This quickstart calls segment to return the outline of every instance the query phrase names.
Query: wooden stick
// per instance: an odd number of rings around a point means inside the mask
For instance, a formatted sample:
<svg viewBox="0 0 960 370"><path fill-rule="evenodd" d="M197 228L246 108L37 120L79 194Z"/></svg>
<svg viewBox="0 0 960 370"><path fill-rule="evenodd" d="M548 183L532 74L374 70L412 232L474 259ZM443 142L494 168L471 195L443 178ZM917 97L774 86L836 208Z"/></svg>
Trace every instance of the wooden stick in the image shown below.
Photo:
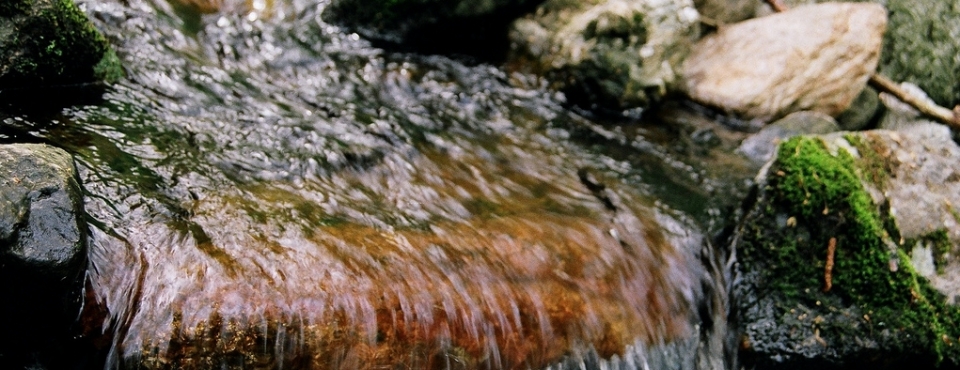
<svg viewBox="0 0 960 370"><path fill-rule="evenodd" d="M901 88L897 83L886 77L877 73L870 75L869 84L881 92L888 93L905 103L915 108L922 114L934 119L955 129L960 130L960 104L952 110L945 108L916 96ZM789 9L779 0L765 0L772 8L775 12L783 12Z"/></svg>
<svg viewBox="0 0 960 370"><path fill-rule="evenodd" d="M824 277L825 281L824 292L829 292L832 287L832 270L834 266L834 260L836 248L837 239L835 237L831 237L829 240L826 259Z"/></svg>

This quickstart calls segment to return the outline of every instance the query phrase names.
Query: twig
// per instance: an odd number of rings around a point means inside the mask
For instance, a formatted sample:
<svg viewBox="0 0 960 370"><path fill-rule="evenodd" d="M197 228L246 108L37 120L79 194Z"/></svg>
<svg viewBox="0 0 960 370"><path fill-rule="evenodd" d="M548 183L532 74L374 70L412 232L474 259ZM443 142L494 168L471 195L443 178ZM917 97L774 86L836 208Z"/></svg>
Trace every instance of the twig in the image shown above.
<svg viewBox="0 0 960 370"><path fill-rule="evenodd" d="M783 12L788 10L788 8L779 0L766 0L767 3L772 7L775 12Z"/></svg>
<svg viewBox="0 0 960 370"><path fill-rule="evenodd" d="M908 104L917 109L920 113L935 119L956 129L960 129L960 106L955 107L953 111L911 94L900 87L897 83L882 75L876 73L871 76L869 81L871 85L881 91L886 92L892 95L903 102Z"/></svg>
<svg viewBox="0 0 960 370"><path fill-rule="evenodd" d="M953 110L948 109L918 97L903 89L896 83L890 79L877 73L870 75L869 84L879 90L890 94L905 103L915 108L922 114L934 119L955 129L960 130L960 105L956 106ZM783 12L789 9L779 0L764 0L771 6L775 12Z"/></svg>
<svg viewBox="0 0 960 370"><path fill-rule="evenodd" d="M829 239L824 275L825 281L824 292L829 292L832 287L832 270L834 266L834 260L837 240L834 236Z"/></svg>

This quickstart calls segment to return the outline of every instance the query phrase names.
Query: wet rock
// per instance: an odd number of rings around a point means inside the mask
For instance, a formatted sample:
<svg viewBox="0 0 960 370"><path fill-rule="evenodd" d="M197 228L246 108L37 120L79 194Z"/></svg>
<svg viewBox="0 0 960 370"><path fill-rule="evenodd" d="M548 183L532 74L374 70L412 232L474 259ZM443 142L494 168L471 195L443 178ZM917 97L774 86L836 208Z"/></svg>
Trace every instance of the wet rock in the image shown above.
<svg viewBox="0 0 960 370"><path fill-rule="evenodd" d="M25 367L38 360L42 365L54 367L62 361L71 361L60 356L70 339L70 330L79 313L82 283L86 266L86 232L81 191L72 157L61 150L44 145L25 145L7 145L0 147L0 278L3 282L0 293L5 302L0 309L0 323L5 333L0 341L0 367L7 368Z"/></svg>
<svg viewBox="0 0 960 370"><path fill-rule="evenodd" d="M960 307L954 305L960 292L960 265L956 257L960 251L960 217L953 205L960 203L960 149L950 138L949 130L940 125L920 124L899 132L885 131L794 137L780 145L776 158L758 175L756 197L748 200L744 216L731 242L738 256L734 289L742 334L742 358L747 368L883 368L955 366L960 362Z"/></svg>
<svg viewBox="0 0 960 370"><path fill-rule="evenodd" d="M455 52L473 55L498 52L497 48L505 49L507 28L510 22L535 8L542 0L405 0L391 1L369 0L335 0L324 10L323 17L325 21L343 26L370 39L406 45L428 52Z"/></svg>
<svg viewBox="0 0 960 370"><path fill-rule="evenodd" d="M103 35L97 31L79 8L70 0L11 0L0 3L0 91L55 86L71 85L102 81L112 81L121 77L123 73L117 57L107 43Z"/></svg>
<svg viewBox="0 0 960 370"><path fill-rule="evenodd" d="M691 0L654 1L650 0L596 0L576 2L552 0L542 4L535 13L515 22L510 33L513 60L521 64L527 63L530 69L548 76L556 87L565 91L571 100L588 105L622 109L647 106L663 97L674 88L677 78L676 71L699 34L698 14Z"/></svg>
<svg viewBox="0 0 960 370"><path fill-rule="evenodd" d="M750 118L775 119L791 112L806 110L818 111L833 116L840 114L863 89L869 76L876 69L886 20L886 12L881 6L870 4L833 3L798 7L787 12L750 20L722 28L715 34L706 37L697 44L682 67L683 80L682 87L691 98L704 104L717 107L739 116Z"/></svg>
<svg viewBox="0 0 960 370"><path fill-rule="evenodd" d="M737 149L738 153L742 154L756 164L760 165L770 160L773 156L779 143L791 137L808 134L825 134L839 131L840 127L833 118L823 113L807 111L801 111L789 115L765 127L755 134L745 139Z"/></svg>

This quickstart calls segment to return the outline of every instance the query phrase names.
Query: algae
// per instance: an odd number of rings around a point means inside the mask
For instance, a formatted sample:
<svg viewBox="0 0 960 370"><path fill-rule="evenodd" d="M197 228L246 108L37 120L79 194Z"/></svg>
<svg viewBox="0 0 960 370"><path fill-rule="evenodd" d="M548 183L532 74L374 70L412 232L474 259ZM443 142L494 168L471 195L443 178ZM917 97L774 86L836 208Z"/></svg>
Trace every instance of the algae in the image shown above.
<svg viewBox="0 0 960 370"><path fill-rule="evenodd" d="M899 232L884 206L875 204L861 182L862 178L875 183L883 179L877 158L858 158L841 149L833 155L821 138L795 137L781 144L767 184L761 191L766 201L761 200L751 222L746 221L738 248L742 276L750 280L758 301L768 297L781 297L775 308L775 317L805 318L807 314L796 316L796 309L807 310L814 320L793 320L781 324L794 327L784 330L788 332L800 330L814 334L813 349L833 362L856 361L879 361L864 353L842 353L857 350L851 341L875 341L884 353L884 361L920 361L936 366L946 360L954 364L960 363L960 346L953 345L960 337L960 309L946 304L946 299L910 266L906 246L890 242L891 236L899 238ZM833 237L836 241L830 288L826 289L827 247ZM757 314L747 301L741 308L748 315ZM866 143L848 139L856 147L865 148ZM750 328L747 335L761 336L760 331Z"/></svg>

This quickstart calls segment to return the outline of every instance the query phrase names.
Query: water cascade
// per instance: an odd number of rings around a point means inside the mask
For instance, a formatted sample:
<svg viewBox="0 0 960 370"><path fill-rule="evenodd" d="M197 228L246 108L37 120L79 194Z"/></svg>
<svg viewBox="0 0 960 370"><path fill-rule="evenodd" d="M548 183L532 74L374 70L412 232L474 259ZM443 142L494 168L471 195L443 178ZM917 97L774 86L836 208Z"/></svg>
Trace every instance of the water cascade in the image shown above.
<svg viewBox="0 0 960 370"><path fill-rule="evenodd" d="M425 368L451 369L626 368L718 369L727 366L722 255L709 247L720 211L734 200L712 200L718 192L742 191L746 174L738 162L723 169L698 167L700 154L677 148L676 138L690 136L627 116L632 131L624 132L621 121L598 118L569 107L538 78L455 57L386 51L319 18L326 1L287 0L222 3L218 12L206 13L188 5L157 0L80 1L117 50L128 77L103 91L102 98L66 104L62 110L26 111L2 117L1 142L49 142L75 155L84 185L91 241L84 329L107 368L178 369L243 368L330 369Z"/></svg>

